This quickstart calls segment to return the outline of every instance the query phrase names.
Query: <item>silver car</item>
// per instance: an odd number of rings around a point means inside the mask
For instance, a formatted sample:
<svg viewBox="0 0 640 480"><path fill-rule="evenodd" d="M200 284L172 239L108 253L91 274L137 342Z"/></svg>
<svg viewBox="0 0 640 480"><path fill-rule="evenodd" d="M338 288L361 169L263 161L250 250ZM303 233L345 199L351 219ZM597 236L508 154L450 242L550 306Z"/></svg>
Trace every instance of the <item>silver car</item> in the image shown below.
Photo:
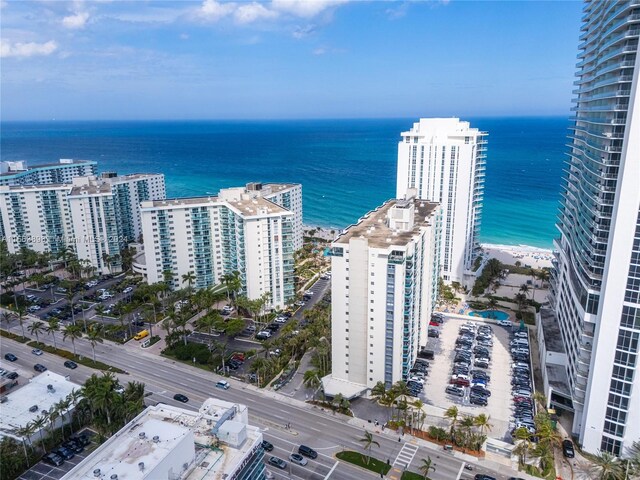
<svg viewBox="0 0 640 480"><path fill-rule="evenodd" d="M293 463L303 466L307 465L308 461L308 460L301 455L297 453L291 453L289 457L290 461Z"/></svg>

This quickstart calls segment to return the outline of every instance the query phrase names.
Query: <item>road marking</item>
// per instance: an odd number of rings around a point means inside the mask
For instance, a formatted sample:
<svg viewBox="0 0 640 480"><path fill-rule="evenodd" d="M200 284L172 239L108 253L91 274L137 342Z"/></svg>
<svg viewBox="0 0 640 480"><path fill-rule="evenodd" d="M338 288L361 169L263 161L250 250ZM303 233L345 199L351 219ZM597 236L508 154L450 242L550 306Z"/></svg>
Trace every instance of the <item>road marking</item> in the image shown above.
<svg viewBox="0 0 640 480"><path fill-rule="evenodd" d="M420 448L418 446L410 443L405 443L400 451L397 456L393 463L394 468L395 466L405 469L410 465L417 452Z"/></svg>
<svg viewBox="0 0 640 480"><path fill-rule="evenodd" d="M326 479L324 480L328 479L337 467L339 463L337 460L331 469L324 478Z"/></svg>
<svg viewBox="0 0 640 480"><path fill-rule="evenodd" d="M460 467L459 471L457 475L456 480L460 480L461 477L465 466L465 462L462 462L461 466Z"/></svg>

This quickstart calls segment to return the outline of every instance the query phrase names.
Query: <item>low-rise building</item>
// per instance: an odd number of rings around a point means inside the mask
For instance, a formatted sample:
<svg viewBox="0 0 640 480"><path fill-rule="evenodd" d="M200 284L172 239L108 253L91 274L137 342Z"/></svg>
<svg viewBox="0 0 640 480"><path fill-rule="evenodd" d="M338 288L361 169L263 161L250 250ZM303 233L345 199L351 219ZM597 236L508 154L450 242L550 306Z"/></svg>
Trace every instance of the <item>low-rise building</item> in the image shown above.
<svg viewBox="0 0 640 480"><path fill-rule="evenodd" d="M41 429L50 428L52 424L47 420L41 428L32 430L27 434L22 430L39 418L46 418L56 404L70 396L74 390L80 391L81 386L70 381L66 377L50 371L46 371L29 380L29 382L18 388L14 388L6 393L3 397L3 401L0 407L0 438L5 436L13 438L19 441L36 441L40 438L39 434ZM53 428L57 428L64 423L70 421L75 403L70 402L69 407L63 412L59 412L57 417L53 424Z"/></svg>
<svg viewBox="0 0 640 480"><path fill-rule="evenodd" d="M263 462L262 434L259 428L249 425L247 406L209 398L197 412L164 404L149 407L107 440L62 478L68 480L128 479L217 480L260 480L265 478L265 466Z"/></svg>
<svg viewBox="0 0 640 480"><path fill-rule="evenodd" d="M400 380L406 380L421 346L426 346L428 325L436 298L439 268L440 205L413 197L414 190L407 199L389 201L360 219L358 223L349 227L333 242L329 251L332 269L332 373L322 379L325 394L333 396L340 393L348 399L361 394L381 380L388 387Z"/></svg>

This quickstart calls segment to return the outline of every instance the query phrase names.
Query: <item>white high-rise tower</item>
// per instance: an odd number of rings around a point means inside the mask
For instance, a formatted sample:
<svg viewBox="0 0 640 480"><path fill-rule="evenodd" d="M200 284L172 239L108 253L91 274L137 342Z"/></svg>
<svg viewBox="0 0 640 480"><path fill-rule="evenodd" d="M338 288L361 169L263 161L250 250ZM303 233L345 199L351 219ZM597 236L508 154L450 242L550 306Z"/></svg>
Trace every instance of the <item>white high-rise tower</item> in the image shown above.
<svg viewBox="0 0 640 480"><path fill-rule="evenodd" d="M551 295L567 356L567 372L574 413L573 430L586 452L604 451L623 456L632 442L640 439L640 375L638 369L640 346L640 100L638 96L638 45L640 33L640 2L636 0L586 2L581 31L577 69L575 114L558 222L561 237L556 240L557 261L552 279Z"/></svg>
<svg viewBox="0 0 640 480"><path fill-rule="evenodd" d="M439 203L443 208L442 239L440 259L443 279L448 282L472 283L472 279L464 276L472 270L479 233L483 197L486 153L486 133L482 132L457 118L424 118L414 124L412 129L402 133L402 139L399 143L398 150L397 183L396 198L405 198L408 189L416 189L418 198Z"/></svg>

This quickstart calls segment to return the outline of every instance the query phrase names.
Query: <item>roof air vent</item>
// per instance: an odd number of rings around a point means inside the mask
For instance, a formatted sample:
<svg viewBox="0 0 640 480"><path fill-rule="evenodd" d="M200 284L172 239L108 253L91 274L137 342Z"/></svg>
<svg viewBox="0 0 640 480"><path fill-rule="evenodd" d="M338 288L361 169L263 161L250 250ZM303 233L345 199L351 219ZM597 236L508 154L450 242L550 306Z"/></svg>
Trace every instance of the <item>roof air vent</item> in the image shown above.
<svg viewBox="0 0 640 480"><path fill-rule="evenodd" d="M145 467L145 466L144 462L140 462L139 461L138 466L140 470L140 471L144 471Z"/></svg>
<svg viewBox="0 0 640 480"><path fill-rule="evenodd" d="M160 437L156 435L156 436L153 437L153 442L158 443L159 443L160 439Z"/></svg>
<svg viewBox="0 0 640 480"><path fill-rule="evenodd" d="M101 470L98 468L93 470L93 476L96 477L100 477L101 475Z"/></svg>
<svg viewBox="0 0 640 480"><path fill-rule="evenodd" d="M110 477L111 480L116 480L118 479L118 475L116 474L112 474Z"/></svg>
<svg viewBox="0 0 640 480"><path fill-rule="evenodd" d="M139 439L143 439L147 437L146 436L145 432L140 432L139 435Z"/></svg>

